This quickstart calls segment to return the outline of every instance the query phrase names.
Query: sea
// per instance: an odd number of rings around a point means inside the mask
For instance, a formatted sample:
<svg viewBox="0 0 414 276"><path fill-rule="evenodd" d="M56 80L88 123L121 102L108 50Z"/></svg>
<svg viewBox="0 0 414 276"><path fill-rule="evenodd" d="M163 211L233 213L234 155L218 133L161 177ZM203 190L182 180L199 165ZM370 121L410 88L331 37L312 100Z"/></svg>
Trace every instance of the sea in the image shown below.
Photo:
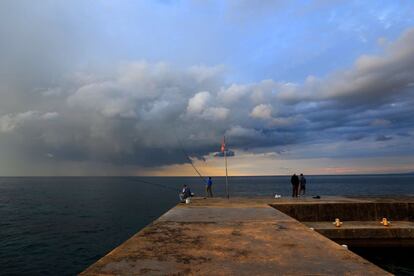
<svg viewBox="0 0 414 276"><path fill-rule="evenodd" d="M204 196L204 179L197 177L0 177L0 275L76 275L178 203L178 191L186 183L196 195ZM307 196L343 195L364 196L399 196L414 195L414 174L364 175L307 176ZM273 197L275 193L285 197L290 196L290 176L257 176L253 177L229 177L228 182L230 196L264 196ZM414 253L412 249L363 250L356 249L357 253L389 271L398 275L414 275L414 265L409 257ZM213 196L225 196L225 177L213 177Z"/></svg>

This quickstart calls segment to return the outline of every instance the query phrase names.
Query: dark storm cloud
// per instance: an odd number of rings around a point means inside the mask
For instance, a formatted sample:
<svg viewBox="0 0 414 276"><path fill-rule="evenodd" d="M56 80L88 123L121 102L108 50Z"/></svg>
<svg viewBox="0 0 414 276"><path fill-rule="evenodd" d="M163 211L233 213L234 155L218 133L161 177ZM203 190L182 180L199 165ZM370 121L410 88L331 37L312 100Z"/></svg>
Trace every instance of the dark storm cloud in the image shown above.
<svg viewBox="0 0 414 276"><path fill-rule="evenodd" d="M276 82L269 80L251 84L224 85L220 77L223 72L222 67L194 67L178 70L164 63L153 64L144 62L138 62L123 65L111 73L103 76L85 72L73 75L64 87L53 87L35 92L43 101L49 103L47 111L36 110L3 114L0 119L2 135L20 138L15 144L33 159L37 156L53 156L53 160L88 161L111 163L120 166L124 165L155 166L189 162L182 149L198 159L220 147L221 136L225 134L232 148L254 151L262 151L267 148L281 152L285 146L318 141L330 142L340 140L356 141L373 135L376 141L388 142L391 134L397 130L412 131L412 110L403 97L409 98L413 91L406 87L401 91L392 91L396 96L388 96L394 100L384 103L382 99L375 109L371 103L363 102L354 105L339 103L336 95L310 98L305 101L285 102L279 99L284 92L301 94L304 87Z"/></svg>
<svg viewBox="0 0 414 276"><path fill-rule="evenodd" d="M130 166L148 167L187 163L188 159L183 150L192 157L199 158L219 150L222 137L225 135L232 150L248 150L254 152L272 151L287 154L284 148L317 143L331 145L341 141L379 144L384 147L378 151L385 155L405 150L395 144L401 139L408 140L413 133L414 74L414 30L409 30L386 49L381 56L361 56L349 70L338 72L322 79L310 77L301 84L279 82L271 79L252 83L228 83L224 81L226 72L224 66L210 66L176 67L172 64L140 61L111 64L97 70L86 66L79 70L72 64L74 59L81 59L85 53L93 55L91 49L95 49L93 40L99 41L99 37L90 26L80 33L64 33L65 26L74 27L58 12L63 12L56 3L50 12L35 8L34 18L26 18L20 6L9 1L0 12L4 24L0 24L0 33L5 43L0 43L0 56L3 61L0 65L0 149L8 154L0 156L0 164L5 166L10 161L23 164L42 162L86 162L112 164L117 167ZM312 156L367 156L368 152L342 145L312 152ZM269 1L258 6L259 13L270 6L275 7L285 1ZM91 40L82 32L93 33ZM81 46L75 41L83 41Z"/></svg>
<svg viewBox="0 0 414 276"><path fill-rule="evenodd" d="M235 152L231 150L226 150L226 155L227 157L231 157L235 156ZM214 157L224 157L224 152L220 152L222 151L214 153Z"/></svg>
<svg viewBox="0 0 414 276"><path fill-rule="evenodd" d="M347 140L352 141L357 141L362 139L366 137L365 136L361 134L351 134L353 135L349 135L347 138Z"/></svg>
<svg viewBox="0 0 414 276"><path fill-rule="evenodd" d="M391 136L379 135L376 137L376 141L387 141L392 139L392 138Z"/></svg>

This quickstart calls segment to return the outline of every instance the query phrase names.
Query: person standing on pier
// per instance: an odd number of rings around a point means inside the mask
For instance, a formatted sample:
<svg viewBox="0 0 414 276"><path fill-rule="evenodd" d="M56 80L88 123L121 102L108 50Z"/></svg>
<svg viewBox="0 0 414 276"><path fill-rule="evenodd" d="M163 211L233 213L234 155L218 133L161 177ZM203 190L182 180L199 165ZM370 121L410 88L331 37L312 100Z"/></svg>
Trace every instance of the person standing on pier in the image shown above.
<svg viewBox="0 0 414 276"><path fill-rule="evenodd" d="M292 197L298 197L299 181L299 180L298 176L294 173L291 178L292 190Z"/></svg>
<svg viewBox="0 0 414 276"><path fill-rule="evenodd" d="M211 177L208 177L208 180L206 186L206 197L213 197L212 188L212 181Z"/></svg>
<svg viewBox="0 0 414 276"><path fill-rule="evenodd" d="M303 196L305 195L306 187L306 179L302 173L301 172L299 179L300 184L299 185L299 196L303 195Z"/></svg>

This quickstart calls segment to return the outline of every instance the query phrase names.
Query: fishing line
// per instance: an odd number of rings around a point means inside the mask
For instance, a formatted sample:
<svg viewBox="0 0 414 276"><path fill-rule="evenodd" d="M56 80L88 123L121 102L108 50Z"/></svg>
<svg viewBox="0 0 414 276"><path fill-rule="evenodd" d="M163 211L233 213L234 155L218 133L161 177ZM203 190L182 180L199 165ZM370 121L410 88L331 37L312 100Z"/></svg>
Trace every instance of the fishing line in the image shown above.
<svg viewBox="0 0 414 276"><path fill-rule="evenodd" d="M182 142L178 137L177 132L176 134L176 130L174 127L174 133L178 142L183 153L186 157L190 163L191 165L198 175L203 181L203 182L207 183L205 179L193 163L187 152L185 150ZM152 182L140 179L136 179L137 182L139 182L150 185L155 186L156 186L176 192L179 189L174 188L164 185L157 183Z"/></svg>
<svg viewBox="0 0 414 276"><path fill-rule="evenodd" d="M137 182L139 182L147 184L156 186L166 189L171 190L177 192L177 190L180 190L175 188L174 188L164 185L161 184L148 181L139 179L136 179Z"/></svg>
<svg viewBox="0 0 414 276"><path fill-rule="evenodd" d="M184 148L184 146L182 142L179 138L177 134L175 127L174 129L174 133L178 142L183 153L186 157L190 163L193 168L201 179L207 184L207 182L205 178L204 178L196 167L193 163L191 159L187 153Z"/></svg>

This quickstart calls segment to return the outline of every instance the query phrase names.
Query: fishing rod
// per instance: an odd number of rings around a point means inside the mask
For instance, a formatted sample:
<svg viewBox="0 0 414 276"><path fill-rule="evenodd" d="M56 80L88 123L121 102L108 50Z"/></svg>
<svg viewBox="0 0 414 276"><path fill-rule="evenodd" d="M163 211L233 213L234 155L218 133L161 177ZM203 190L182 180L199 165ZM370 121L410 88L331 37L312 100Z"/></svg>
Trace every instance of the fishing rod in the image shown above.
<svg viewBox="0 0 414 276"><path fill-rule="evenodd" d="M187 159L190 163L193 168L201 179L207 184L207 182L205 178L204 178L196 167L186 151L185 152L184 146L182 142L179 138L177 134L175 129L174 128L174 133L179 144L180 148Z"/></svg>

